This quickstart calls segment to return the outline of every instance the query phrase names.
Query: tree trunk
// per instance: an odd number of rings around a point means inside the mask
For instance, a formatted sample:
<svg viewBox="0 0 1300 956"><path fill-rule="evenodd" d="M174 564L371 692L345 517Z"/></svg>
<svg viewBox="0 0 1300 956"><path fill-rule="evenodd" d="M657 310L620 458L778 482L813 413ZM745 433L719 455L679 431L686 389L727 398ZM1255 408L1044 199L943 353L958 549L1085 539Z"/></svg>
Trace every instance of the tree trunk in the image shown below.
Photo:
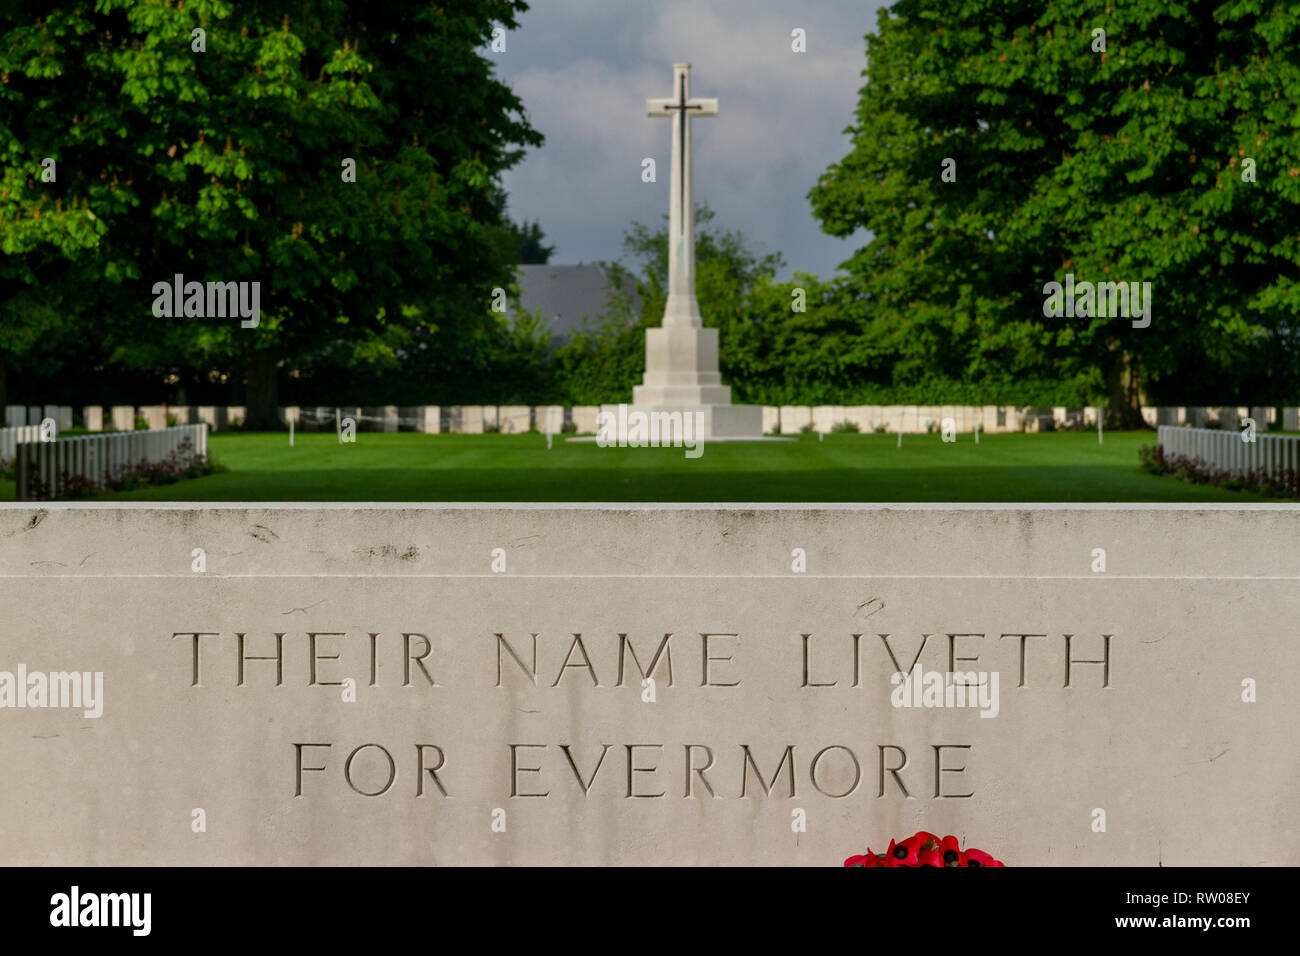
<svg viewBox="0 0 1300 956"><path fill-rule="evenodd" d="M1135 360L1128 353L1118 350L1110 354L1110 361L1106 370L1108 402L1104 423L1105 427L1117 430L1145 429L1149 427L1141 416L1141 402L1140 374Z"/></svg>
<svg viewBox="0 0 1300 956"><path fill-rule="evenodd" d="M277 363L273 354L263 349L252 352L247 367L246 406L245 429L260 431L278 430L280 426L278 402L278 374Z"/></svg>

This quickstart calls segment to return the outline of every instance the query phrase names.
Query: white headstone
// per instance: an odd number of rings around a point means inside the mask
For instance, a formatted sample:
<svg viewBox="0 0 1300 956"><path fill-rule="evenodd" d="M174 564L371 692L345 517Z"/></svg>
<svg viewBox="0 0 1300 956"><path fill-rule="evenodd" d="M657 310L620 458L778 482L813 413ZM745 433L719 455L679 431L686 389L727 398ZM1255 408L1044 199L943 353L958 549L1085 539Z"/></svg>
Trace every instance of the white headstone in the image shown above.
<svg viewBox="0 0 1300 956"><path fill-rule="evenodd" d="M135 424L135 410L133 406L113 406L111 411L112 427L118 431L129 431L134 430Z"/></svg>
<svg viewBox="0 0 1300 956"><path fill-rule="evenodd" d="M564 406L537 406L534 411L537 426L538 430L547 435L557 435L562 432L564 421Z"/></svg>
<svg viewBox="0 0 1300 956"><path fill-rule="evenodd" d="M139 412L145 419L149 429L161 429L167 427L166 417L167 409L165 405L157 405L153 406L143 406Z"/></svg>
<svg viewBox="0 0 1300 956"><path fill-rule="evenodd" d="M836 418L835 414L837 410L834 406L814 406L812 409L812 416L814 431L821 433L826 433L831 431Z"/></svg>
<svg viewBox="0 0 1300 956"><path fill-rule="evenodd" d="M417 431L427 434L439 434L441 430L441 411L440 406L419 406L414 408L415 414Z"/></svg>
<svg viewBox="0 0 1300 956"><path fill-rule="evenodd" d="M485 426L484 408L480 406L451 406L449 410L449 431L459 434L484 434Z"/></svg>
<svg viewBox="0 0 1300 956"><path fill-rule="evenodd" d="M501 434L519 434L529 431L531 427L531 406L499 406L498 411L498 421Z"/></svg>
<svg viewBox="0 0 1300 956"><path fill-rule="evenodd" d="M1236 407L1224 406L1211 408L1210 412L1212 419L1216 421L1221 428L1229 430L1236 430L1238 427L1238 410Z"/></svg>
<svg viewBox="0 0 1300 956"><path fill-rule="evenodd" d="M598 418L600 410L599 406L574 406L571 410L571 417L577 434L586 435L597 433L598 428Z"/></svg>
<svg viewBox="0 0 1300 956"><path fill-rule="evenodd" d="M812 423L811 408L807 406L780 406L780 432L784 435L800 433L804 427Z"/></svg>

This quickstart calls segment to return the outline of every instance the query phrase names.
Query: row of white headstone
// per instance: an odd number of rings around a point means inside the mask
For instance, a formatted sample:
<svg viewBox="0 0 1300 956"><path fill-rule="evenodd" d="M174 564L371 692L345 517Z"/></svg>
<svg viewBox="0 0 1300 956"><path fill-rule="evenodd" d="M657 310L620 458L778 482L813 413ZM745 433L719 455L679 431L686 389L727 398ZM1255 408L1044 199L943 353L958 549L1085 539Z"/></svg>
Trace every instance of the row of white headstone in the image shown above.
<svg viewBox="0 0 1300 956"><path fill-rule="evenodd" d="M969 432L976 428L985 433L1093 429L1104 410L1097 407L1066 407L869 405L865 406L764 406L764 433L796 434L802 431L826 432L845 422L864 432L877 431L919 433L942 430L944 421L950 419L958 432ZM1270 407L1205 407L1145 406L1140 409L1147 426L1176 425L1238 429L1246 418L1252 418L1260 431L1279 424L1277 409ZM1281 427L1288 431L1300 430L1300 408L1282 408Z"/></svg>
<svg viewBox="0 0 1300 956"><path fill-rule="evenodd" d="M1295 472L1300 470L1300 437L1289 435L1246 434L1222 429L1207 429L1161 425L1158 430L1158 442L1166 455L1175 455L1190 459L1198 459L1205 464L1239 475L1254 471L1274 478L1286 471Z"/></svg>
<svg viewBox="0 0 1300 956"><path fill-rule="evenodd" d="M30 407L10 405L6 406L3 426L13 428L31 425L38 426L46 419L53 420L60 431L72 428L74 411L72 407L47 405Z"/></svg>
<svg viewBox="0 0 1300 956"><path fill-rule="evenodd" d="M200 424L157 429L78 435L46 441L40 426L24 426L0 430L0 458L15 468L18 500L62 497L68 489L68 482L78 480L99 488L125 470L143 463L156 464L171 462L186 465L207 454L207 428Z"/></svg>
<svg viewBox="0 0 1300 956"><path fill-rule="evenodd" d="M137 418L142 418L149 430L207 422L215 431L219 427L231 427L244 419L246 411L245 407L181 406L158 405L148 406L84 406L77 417L74 408L69 406L29 406L5 405L4 427L40 426L47 421L53 421L57 431L65 431L77 426L91 432L108 431L132 431L136 429Z"/></svg>
<svg viewBox="0 0 1300 956"><path fill-rule="evenodd" d="M279 421L287 428L291 423L301 429L332 429L344 419L351 419L357 430L387 432L410 430L433 434L448 432L473 434L490 432L519 433L533 430L558 434L566 421L590 422L590 432L595 433L598 406L576 410L576 416L562 406L518 406L473 406L279 407ZM246 418L247 406L192 406L163 404L139 406L85 406L76 420L72 406L6 406L4 427L38 426L52 420L58 432L78 426L90 431L135 431L139 419L150 431L180 425L207 424L213 432L239 427Z"/></svg>
<svg viewBox="0 0 1300 956"><path fill-rule="evenodd" d="M846 423L862 432L924 433L942 430L945 419L951 419L958 432L980 431L990 433L1096 428L1097 407L937 406L901 405L825 406L763 406L763 431L768 434L797 434L803 431L830 432ZM477 434L496 432L514 434L534 431L556 435L567 429L578 434L596 434L600 406L468 406L281 407L280 422L306 430L328 430L349 417L360 431ZM240 426L247 414L244 406L85 406L77 424L89 431L134 431L138 417L152 430L177 425L207 423L214 432ZM1280 423L1273 407L1148 407L1141 409L1147 426L1176 425L1238 429L1250 417L1260 431L1279 425L1286 431L1300 430L1300 408L1283 408ZM74 426L74 409L67 406L7 406L5 426L37 425L52 419L60 432Z"/></svg>

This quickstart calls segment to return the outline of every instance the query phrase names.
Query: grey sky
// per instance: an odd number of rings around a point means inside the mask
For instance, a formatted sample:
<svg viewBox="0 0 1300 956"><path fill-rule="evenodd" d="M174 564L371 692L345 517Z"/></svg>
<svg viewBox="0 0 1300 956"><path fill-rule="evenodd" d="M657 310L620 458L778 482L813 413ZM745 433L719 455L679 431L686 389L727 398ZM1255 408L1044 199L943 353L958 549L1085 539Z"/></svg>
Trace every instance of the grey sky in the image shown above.
<svg viewBox="0 0 1300 956"><path fill-rule="evenodd" d="M672 62L690 61L692 95L719 99L719 116L694 121L695 197L717 211L716 226L741 230L752 247L783 253L788 265L783 278L796 269L828 276L866 239L865 233L844 241L822 233L806 196L826 167L845 156L850 144L843 131L851 124L865 64L865 34L874 31L880 0L535 0L518 28L507 36L507 52L493 54L500 75L523 100L530 121L547 139L504 177L513 219L540 220L548 242L555 245L554 265L623 258L622 237L633 220L657 226L668 207L670 130L668 121L646 117L645 99L672 95ZM655 158L659 181L648 185L640 179L642 158ZM807 53L791 52L791 31L798 26L807 32Z"/></svg>

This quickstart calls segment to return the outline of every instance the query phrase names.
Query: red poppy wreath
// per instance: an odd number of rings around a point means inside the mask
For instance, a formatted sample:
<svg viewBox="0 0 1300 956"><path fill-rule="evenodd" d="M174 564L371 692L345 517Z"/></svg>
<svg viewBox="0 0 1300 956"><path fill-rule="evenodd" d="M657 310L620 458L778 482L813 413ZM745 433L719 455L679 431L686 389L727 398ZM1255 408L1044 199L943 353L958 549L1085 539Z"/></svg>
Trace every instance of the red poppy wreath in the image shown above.
<svg viewBox="0 0 1300 956"><path fill-rule="evenodd" d="M951 835L940 838L926 831L919 831L913 836L902 841L891 841L885 854L873 854L869 848L865 854L852 856L844 861L844 867L1004 867L1003 863L981 850L969 847L964 851L960 849L958 839Z"/></svg>

